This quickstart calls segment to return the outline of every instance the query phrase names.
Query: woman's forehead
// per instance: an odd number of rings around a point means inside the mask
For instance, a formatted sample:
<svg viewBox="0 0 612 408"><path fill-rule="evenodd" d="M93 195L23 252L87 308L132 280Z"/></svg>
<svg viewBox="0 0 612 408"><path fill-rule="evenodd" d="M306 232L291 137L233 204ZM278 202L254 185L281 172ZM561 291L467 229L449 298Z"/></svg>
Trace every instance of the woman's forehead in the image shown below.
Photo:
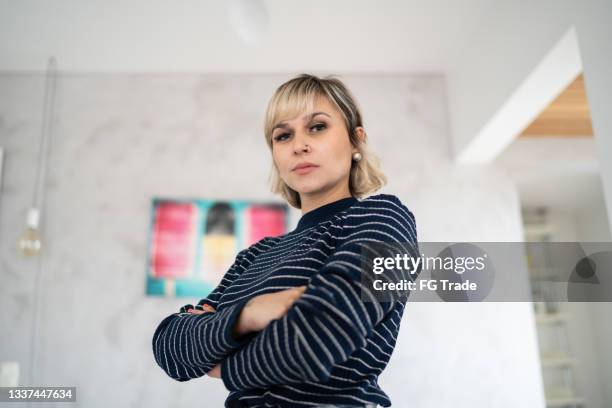
<svg viewBox="0 0 612 408"><path fill-rule="evenodd" d="M327 114L332 117L337 114L336 110L326 97L318 96L319 97L310 98L310 100L303 100L298 103L285 104L282 109L278 109L275 122L277 124L298 119L306 118L310 118L313 114L322 112Z"/></svg>

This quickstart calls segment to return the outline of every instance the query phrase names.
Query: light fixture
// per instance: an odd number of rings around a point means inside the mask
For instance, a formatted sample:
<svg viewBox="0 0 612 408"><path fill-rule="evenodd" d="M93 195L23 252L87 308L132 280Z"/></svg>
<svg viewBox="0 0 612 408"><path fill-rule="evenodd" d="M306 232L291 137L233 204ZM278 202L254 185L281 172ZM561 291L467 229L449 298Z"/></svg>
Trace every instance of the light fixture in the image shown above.
<svg viewBox="0 0 612 408"><path fill-rule="evenodd" d="M38 208L33 207L28 210L26 224L26 230L18 241L18 248L21 254L25 256L34 256L38 254L42 246L39 225L40 213Z"/></svg>
<svg viewBox="0 0 612 408"><path fill-rule="evenodd" d="M232 0L228 3L230 23L232 27L240 39L249 46L254 47L259 43L268 25L268 15L266 7L263 0Z"/></svg>
<svg viewBox="0 0 612 408"><path fill-rule="evenodd" d="M31 206L27 213L26 224L26 229L22 236L18 239L17 244L18 251L23 255L28 257L37 256L43 247L40 230L40 220L41 210L44 205L44 188L46 180L46 170L48 158L48 142L51 131L51 120L53 116L56 70L56 65L55 58L51 57L48 62L46 74L43 108L43 114L42 129L39 144L36 179L34 187L33 197Z"/></svg>

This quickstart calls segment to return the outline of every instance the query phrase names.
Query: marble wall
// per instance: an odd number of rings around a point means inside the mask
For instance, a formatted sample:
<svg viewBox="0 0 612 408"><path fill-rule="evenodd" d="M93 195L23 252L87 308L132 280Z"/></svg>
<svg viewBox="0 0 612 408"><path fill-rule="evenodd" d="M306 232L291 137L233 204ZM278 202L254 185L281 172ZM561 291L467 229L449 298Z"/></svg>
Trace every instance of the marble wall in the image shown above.
<svg viewBox="0 0 612 408"><path fill-rule="evenodd" d="M153 196L219 198L276 199L269 191L267 182L271 161L262 137L263 116L267 100L288 75L59 75L57 97L43 221L46 248L40 263L17 256L14 243L22 232L33 189L38 138L40 134L44 77L40 75L0 74L0 145L6 149L0 207L0 361L19 361L21 368L20 384L78 386L79 407L139 407L192 406L221 407L227 393L220 380L206 378L180 383L170 380L154 362L150 337L160 320L187 302L183 299L161 299L144 296L144 274L150 203ZM425 75L347 75L343 77L362 105L369 142L381 158L390 183L381 191L398 195L416 216L420 241L522 241L519 203L515 188L507 175L491 166L459 167L451 161L445 78ZM544 404L531 305L519 303L414 303L407 307L400 337L391 363L379 382L397 407L540 407ZM38 266L41 273L38 304L33 301ZM32 333L36 333L34 356L29 352ZM293 211L293 226L301 214ZM34 371L28 369L32 357Z"/></svg>

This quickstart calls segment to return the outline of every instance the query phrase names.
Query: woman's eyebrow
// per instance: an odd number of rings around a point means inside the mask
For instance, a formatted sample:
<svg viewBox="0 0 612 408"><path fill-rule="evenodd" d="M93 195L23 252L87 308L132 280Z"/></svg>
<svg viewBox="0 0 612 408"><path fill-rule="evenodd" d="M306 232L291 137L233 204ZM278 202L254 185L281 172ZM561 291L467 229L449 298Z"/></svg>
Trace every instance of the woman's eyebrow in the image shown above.
<svg viewBox="0 0 612 408"><path fill-rule="evenodd" d="M311 120L316 116L320 114L324 115L330 118L331 120L331 116L324 112L315 112L313 113L305 116L303 120L305 122L307 122ZM287 128L288 126L286 122L280 122L272 128L272 132L273 131L278 128Z"/></svg>

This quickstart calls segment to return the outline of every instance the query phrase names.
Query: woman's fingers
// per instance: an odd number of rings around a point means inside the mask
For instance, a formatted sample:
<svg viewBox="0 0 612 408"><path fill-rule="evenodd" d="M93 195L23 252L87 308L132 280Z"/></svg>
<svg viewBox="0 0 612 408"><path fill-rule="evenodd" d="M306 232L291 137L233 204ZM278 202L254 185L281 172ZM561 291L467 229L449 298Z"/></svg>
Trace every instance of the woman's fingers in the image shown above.
<svg viewBox="0 0 612 408"><path fill-rule="evenodd" d="M301 296L304 292L306 290L306 286L298 286L300 287L293 288L293 292L296 296L297 297Z"/></svg>
<svg viewBox="0 0 612 408"><path fill-rule="evenodd" d="M209 312L216 312L215 308L207 304L205 304L201 306L203 310L191 308L187 310L188 313L199 314L201 314Z"/></svg>
<svg viewBox="0 0 612 408"><path fill-rule="evenodd" d="M209 371L207 375L213 378L221 378L220 363L213 368L213 369Z"/></svg>
<svg viewBox="0 0 612 408"><path fill-rule="evenodd" d="M301 287L296 287L286 290L284 294L283 292L281 295L285 299L287 308L291 307L293 303L299 299L304 292L306 288L306 286L299 286Z"/></svg>
<svg viewBox="0 0 612 408"><path fill-rule="evenodd" d="M290 288L280 292L276 292L278 293L285 292L285 293L300 294L304 292L306 288L306 286L300 286L296 287Z"/></svg>

